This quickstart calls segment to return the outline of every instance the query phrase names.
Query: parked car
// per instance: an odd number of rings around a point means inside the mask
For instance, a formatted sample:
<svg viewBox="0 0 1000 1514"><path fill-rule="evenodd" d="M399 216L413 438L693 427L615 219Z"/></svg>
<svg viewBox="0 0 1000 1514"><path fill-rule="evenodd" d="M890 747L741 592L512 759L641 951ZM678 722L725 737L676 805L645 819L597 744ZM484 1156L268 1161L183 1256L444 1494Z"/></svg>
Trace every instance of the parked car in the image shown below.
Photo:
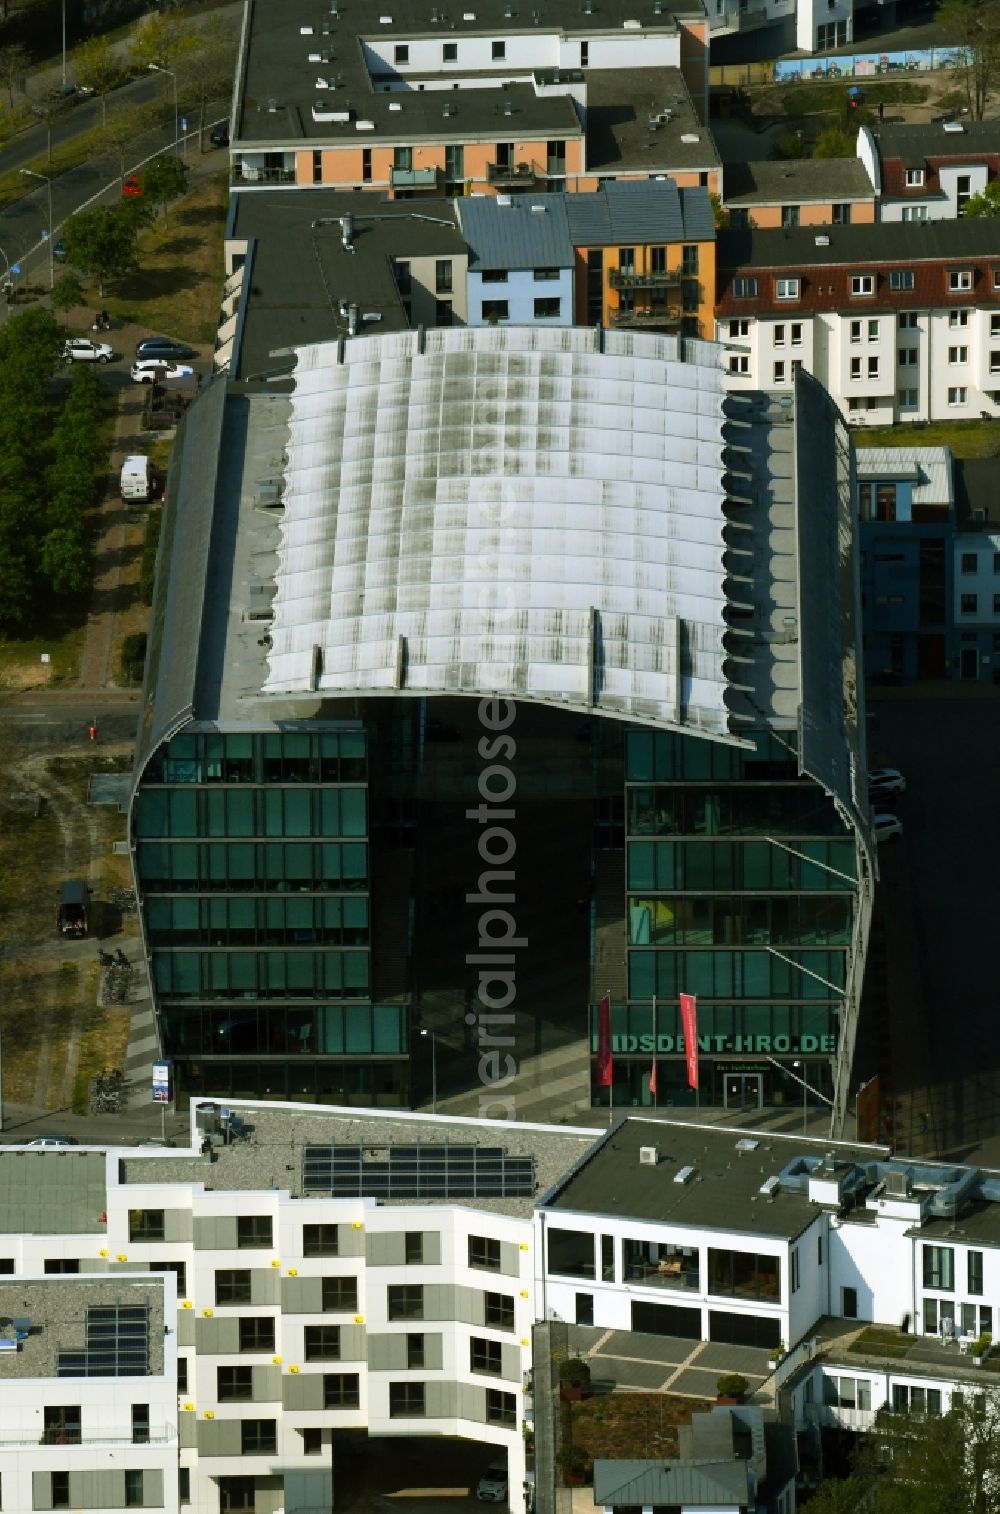
<svg viewBox="0 0 1000 1514"><path fill-rule="evenodd" d="M81 938L86 936L88 927L87 912L88 889L85 880L69 880L61 885L59 892L56 919L58 934L73 938Z"/></svg>
<svg viewBox="0 0 1000 1514"><path fill-rule="evenodd" d="M65 259L66 251L64 241L60 238L53 244L53 255L55 259L61 261Z"/></svg>
<svg viewBox="0 0 1000 1514"><path fill-rule="evenodd" d="M901 793L906 792L906 779L898 769L890 767L879 767L871 770L868 775L868 787L870 795L875 796L880 794Z"/></svg>
<svg viewBox="0 0 1000 1514"><path fill-rule="evenodd" d="M30 1148L45 1148L74 1146L79 1144L75 1138L67 1135L45 1134L33 1138L25 1144Z"/></svg>
<svg viewBox="0 0 1000 1514"><path fill-rule="evenodd" d="M901 821L894 815L888 812L874 812L872 819L872 825L874 837L877 843L892 839L897 839L902 836L903 830Z"/></svg>
<svg viewBox="0 0 1000 1514"><path fill-rule="evenodd" d="M149 383L193 376L194 370L186 364L168 361L161 358L151 357L136 360L131 369L131 378L138 383Z"/></svg>
<svg viewBox="0 0 1000 1514"><path fill-rule="evenodd" d="M175 1148L177 1142L168 1138L152 1137L150 1138L145 1138L136 1142L136 1147Z"/></svg>
<svg viewBox="0 0 1000 1514"><path fill-rule="evenodd" d="M216 147L226 147L230 146L229 122L221 122L213 126L209 135L211 144Z"/></svg>
<svg viewBox="0 0 1000 1514"><path fill-rule="evenodd" d="M122 189L123 198L130 199L137 199L141 197L143 192L141 180L135 175L129 175L124 179Z"/></svg>
<svg viewBox="0 0 1000 1514"><path fill-rule="evenodd" d="M476 1498L481 1501L502 1502L508 1498L508 1475L506 1462L500 1458L491 1462L479 1479L476 1490Z"/></svg>
<svg viewBox="0 0 1000 1514"><path fill-rule="evenodd" d="M177 340L165 337L153 337L144 339L136 345L136 359L157 358L172 361L191 359L197 355L191 347Z"/></svg>
<svg viewBox="0 0 1000 1514"><path fill-rule="evenodd" d="M103 364L111 362L116 357L113 349L108 343L94 343L90 338L70 338L64 343L63 356L67 363L80 361L97 362Z"/></svg>

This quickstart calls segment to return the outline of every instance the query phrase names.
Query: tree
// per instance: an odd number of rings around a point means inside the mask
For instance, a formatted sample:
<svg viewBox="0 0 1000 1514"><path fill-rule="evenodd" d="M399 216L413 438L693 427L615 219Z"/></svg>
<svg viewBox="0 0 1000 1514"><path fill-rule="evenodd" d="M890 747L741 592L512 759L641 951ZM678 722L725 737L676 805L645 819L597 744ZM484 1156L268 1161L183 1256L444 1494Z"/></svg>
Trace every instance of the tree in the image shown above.
<svg viewBox="0 0 1000 1514"><path fill-rule="evenodd" d="M107 126L107 96L124 80L125 71L113 54L109 38L104 35L89 37L77 47L73 54L73 66L76 77L80 85L91 90L100 97L102 109L102 126Z"/></svg>
<svg viewBox="0 0 1000 1514"><path fill-rule="evenodd" d="M199 46L181 59L180 72L184 86L198 101L200 146L204 150L203 137L208 101L222 94L228 96L231 92L238 48L239 30L231 18L215 14L199 29Z"/></svg>
<svg viewBox="0 0 1000 1514"><path fill-rule="evenodd" d="M951 43L964 51L965 61L958 64L957 71L963 79L970 112L975 120L983 119L989 94L994 88L1000 75L1000 0L943 0L936 13L936 19Z"/></svg>
<svg viewBox="0 0 1000 1514"><path fill-rule="evenodd" d="M980 218L1000 216L1000 181L994 181L986 186L984 190L971 196L963 210L963 216L973 218Z"/></svg>
<svg viewBox="0 0 1000 1514"><path fill-rule="evenodd" d="M60 527L48 532L42 540L41 551L41 564L42 572L54 593L60 596L78 596L91 586L91 568L85 540L81 531Z"/></svg>
<svg viewBox="0 0 1000 1514"><path fill-rule="evenodd" d="M21 88L30 60L26 49L18 43L0 46L0 82L7 89L10 109L14 110L14 87Z"/></svg>
<svg viewBox="0 0 1000 1514"><path fill-rule="evenodd" d="M139 215L133 206L120 205L113 207L98 206L72 215L65 224L63 235L66 262L72 267L98 280L99 293L103 298L106 281L120 277L137 267L137 241L141 223Z"/></svg>
<svg viewBox="0 0 1000 1514"><path fill-rule="evenodd" d="M168 202L181 196L187 188L188 166L183 160L175 155L167 155L154 159L142 173L142 182L144 194L150 204L159 204L162 208L166 219Z"/></svg>
<svg viewBox="0 0 1000 1514"><path fill-rule="evenodd" d="M147 69L152 65L172 69L176 63L199 46L198 32L180 9L148 14L139 25L130 43L129 56L136 69Z"/></svg>
<svg viewBox="0 0 1000 1514"><path fill-rule="evenodd" d="M148 109L125 107L108 112L100 133L101 144L106 150L115 152L118 158L119 176L123 181L126 174L127 161L136 141L152 124L152 114Z"/></svg>
<svg viewBox="0 0 1000 1514"><path fill-rule="evenodd" d="M821 132L813 144L811 156L817 159L847 158L856 156L856 136L836 125L829 125Z"/></svg>
<svg viewBox="0 0 1000 1514"><path fill-rule="evenodd" d="M52 308L62 312L66 312L85 303L85 292L78 275L68 271L61 274L54 284L51 294L50 301Z"/></svg>
<svg viewBox="0 0 1000 1514"><path fill-rule="evenodd" d="M992 1514L1000 1505L1000 1392L995 1388L953 1395L951 1412L945 1416L898 1413L880 1413L872 1430L863 1439L857 1455L853 1480L861 1484L863 1497L860 1508L873 1514L984 1514ZM836 1503L829 1506L828 1514L842 1514Z"/></svg>

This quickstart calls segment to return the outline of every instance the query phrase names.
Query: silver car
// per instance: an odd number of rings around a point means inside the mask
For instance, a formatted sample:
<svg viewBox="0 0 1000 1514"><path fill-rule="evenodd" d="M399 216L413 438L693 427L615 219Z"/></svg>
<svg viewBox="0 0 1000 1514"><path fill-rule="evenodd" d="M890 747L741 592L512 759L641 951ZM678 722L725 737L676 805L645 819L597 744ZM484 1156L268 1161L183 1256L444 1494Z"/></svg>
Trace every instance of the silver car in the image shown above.
<svg viewBox="0 0 1000 1514"><path fill-rule="evenodd" d="M476 1490L476 1496L479 1501L504 1502L508 1497L508 1475L506 1463L502 1458L490 1463L479 1479Z"/></svg>
<svg viewBox="0 0 1000 1514"><path fill-rule="evenodd" d="M64 360L68 363L83 361L107 364L115 358L114 349L107 343L95 343L89 338L70 338L64 343L63 354Z"/></svg>

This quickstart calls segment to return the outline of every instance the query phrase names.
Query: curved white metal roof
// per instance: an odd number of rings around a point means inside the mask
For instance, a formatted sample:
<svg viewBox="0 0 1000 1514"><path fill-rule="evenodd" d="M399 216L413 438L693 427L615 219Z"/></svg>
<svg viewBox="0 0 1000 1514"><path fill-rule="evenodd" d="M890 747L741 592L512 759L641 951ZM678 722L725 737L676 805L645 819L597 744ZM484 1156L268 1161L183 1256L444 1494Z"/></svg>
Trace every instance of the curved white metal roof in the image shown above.
<svg viewBox="0 0 1000 1514"><path fill-rule="evenodd" d="M499 327L396 334L300 348L295 377L266 692L502 694L653 723L728 733L724 695L722 385L716 347L705 344L675 338L631 332L604 333L578 328Z"/></svg>

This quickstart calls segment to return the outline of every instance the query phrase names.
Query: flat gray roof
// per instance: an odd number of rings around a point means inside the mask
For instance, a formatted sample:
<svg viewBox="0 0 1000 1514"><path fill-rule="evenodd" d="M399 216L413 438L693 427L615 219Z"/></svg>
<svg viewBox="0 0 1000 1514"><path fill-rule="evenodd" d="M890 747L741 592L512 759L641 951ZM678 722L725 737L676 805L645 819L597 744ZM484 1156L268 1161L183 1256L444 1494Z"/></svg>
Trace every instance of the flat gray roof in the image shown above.
<svg viewBox="0 0 1000 1514"><path fill-rule="evenodd" d="M961 160L978 159L985 155L1000 154L1000 123L996 119L977 121L964 119L948 123L949 130L944 122L879 124L871 130L882 159L901 159L906 165L917 166L927 159L950 158Z"/></svg>
<svg viewBox="0 0 1000 1514"><path fill-rule="evenodd" d="M31 1321L16 1351L5 1350L0 1356L0 1377L22 1379L56 1377L59 1352L82 1352L86 1346L87 1309L143 1305L148 1309L148 1338L149 1370L146 1376L160 1376L164 1371L163 1348L165 1318L163 1278L144 1276L139 1280L124 1274L104 1280L61 1275L45 1279L0 1280L0 1338L13 1334L13 1319ZM123 1372L114 1376L134 1375Z"/></svg>
<svg viewBox="0 0 1000 1514"><path fill-rule="evenodd" d="M864 200L874 200L874 189L860 159L854 158L763 161L725 164L723 200L727 207L760 204Z"/></svg>
<svg viewBox="0 0 1000 1514"><path fill-rule="evenodd" d="M853 265L863 263L915 263L977 257L999 258L996 222L991 218L959 220L938 219L918 223L890 222L854 225L722 231L718 238L718 261L720 269Z"/></svg>
<svg viewBox="0 0 1000 1514"><path fill-rule="evenodd" d="M629 70L585 70L587 98L586 131L587 169L592 172L610 174L632 171L654 173L671 169L710 171L721 163L711 132L699 119L681 71L670 66ZM652 118L668 114L670 118L651 125Z"/></svg>
<svg viewBox="0 0 1000 1514"><path fill-rule="evenodd" d="M804 1194L780 1190L771 1200L760 1193L761 1185L799 1155L823 1156L834 1148L838 1159L861 1162L885 1159L887 1148L841 1144L832 1149L830 1141L628 1116L609 1131L580 1164L547 1197L544 1207L551 1211L551 1224L562 1211L712 1228L727 1227L775 1239L790 1240L806 1228L820 1211ZM656 1147L660 1158L656 1166L640 1162L640 1147ZM684 1184L673 1180L688 1165L695 1170L692 1179ZM754 1149L742 1149L737 1143L750 1139Z"/></svg>
<svg viewBox="0 0 1000 1514"><path fill-rule="evenodd" d="M75 1151L71 1148L32 1150L0 1147L0 1234L38 1234L101 1233L106 1227L100 1216L106 1209L106 1157L103 1151Z"/></svg>

